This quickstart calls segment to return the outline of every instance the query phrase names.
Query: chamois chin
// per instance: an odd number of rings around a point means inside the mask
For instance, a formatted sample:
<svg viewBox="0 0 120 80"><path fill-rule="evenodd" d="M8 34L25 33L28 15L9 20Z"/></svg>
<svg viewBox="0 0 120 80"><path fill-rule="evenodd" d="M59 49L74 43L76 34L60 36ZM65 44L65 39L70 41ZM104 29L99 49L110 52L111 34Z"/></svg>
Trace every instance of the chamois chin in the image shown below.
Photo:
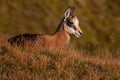
<svg viewBox="0 0 120 80"><path fill-rule="evenodd" d="M45 48L46 49L52 49L59 50L63 49L67 44L68 46L68 44L70 40L70 35L74 35L76 37L80 37L82 35L82 31L79 26L79 22L76 16L74 15L73 14L75 9L74 7L70 7L65 11L64 16L59 25L57 30L55 31L56 32L50 35L46 34L24 34L12 37L9 40L8 38L8 43L9 41L10 45L13 45L25 47L35 47L39 49Z"/></svg>

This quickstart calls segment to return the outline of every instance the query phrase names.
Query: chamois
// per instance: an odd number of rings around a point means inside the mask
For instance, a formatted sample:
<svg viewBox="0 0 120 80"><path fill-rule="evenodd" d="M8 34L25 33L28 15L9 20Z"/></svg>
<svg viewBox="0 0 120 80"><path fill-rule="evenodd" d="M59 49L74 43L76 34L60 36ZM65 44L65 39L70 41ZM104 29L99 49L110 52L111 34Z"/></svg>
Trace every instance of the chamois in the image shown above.
<svg viewBox="0 0 120 80"><path fill-rule="evenodd" d="M15 45L24 47L27 46L31 47L35 47L39 49L43 48L50 49L60 50L64 48L67 44L68 46L68 44L70 40L70 35L74 35L76 37L80 37L82 35L82 31L79 26L79 22L77 17L73 14L75 10L75 7L71 7L67 8L67 9L64 14L64 16L61 21L57 29L54 33L49 35L47 34L24 34L12 37L9 40L8 38L8 43L9 41L10 45Z"/></svg>

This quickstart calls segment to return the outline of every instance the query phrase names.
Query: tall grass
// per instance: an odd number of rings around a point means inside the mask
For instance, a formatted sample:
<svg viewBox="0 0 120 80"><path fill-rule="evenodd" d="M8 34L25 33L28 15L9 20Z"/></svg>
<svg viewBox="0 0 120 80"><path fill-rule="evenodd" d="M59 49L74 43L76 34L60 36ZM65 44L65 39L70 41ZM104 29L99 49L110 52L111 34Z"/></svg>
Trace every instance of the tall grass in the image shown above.
<svg viewBox="0 0 120 80"><path fill-rule="evenodd" d="M89 51L83 50L85 49L77 50L74 47L74 46L69 47L63 51L59 52L57 52L46 50L35 51L20 49L16 47L12 48L14 47L9 46L9 45L6 40L5 35L1 35L0 40L2 44L0 46L0 79L3 80L7 79L8 80L10 79L15 80L56 80L97 80L119 80L120 78L120 58L113 58L112 53L108 52L109 51L104 51L105 55L96 55L89 55ZM102 54L104 52L99 50L100 51L95 51ZM116 55L119 56L120 56L120 55Z"/></svg>

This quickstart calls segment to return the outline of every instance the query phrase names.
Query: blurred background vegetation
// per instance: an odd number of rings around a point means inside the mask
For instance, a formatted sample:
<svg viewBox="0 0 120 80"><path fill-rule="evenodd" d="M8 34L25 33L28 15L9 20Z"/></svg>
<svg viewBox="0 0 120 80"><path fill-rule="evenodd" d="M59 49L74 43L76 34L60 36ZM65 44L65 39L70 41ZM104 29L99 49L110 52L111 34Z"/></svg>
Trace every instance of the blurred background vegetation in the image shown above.
<svg viewBox="0 0 120 80"><path fill-rule="evenodd" d="M87 49L93 51L99 48L106 48L112 50L120 50L120 5L120 0L8 0L0 0L0 32L2 32L6 34L10 37L14 35L16 35L26 33L50 34L54 32L56 30L59 23L67 7L71 6L75 6L76 7L76 11L75 14L77 15L80 22L80 26L83 31L83 36L80 38L79 39L72 37L72 41L71 39L72 44L74 44L77 49L82 49L80 48Z"/></svg>

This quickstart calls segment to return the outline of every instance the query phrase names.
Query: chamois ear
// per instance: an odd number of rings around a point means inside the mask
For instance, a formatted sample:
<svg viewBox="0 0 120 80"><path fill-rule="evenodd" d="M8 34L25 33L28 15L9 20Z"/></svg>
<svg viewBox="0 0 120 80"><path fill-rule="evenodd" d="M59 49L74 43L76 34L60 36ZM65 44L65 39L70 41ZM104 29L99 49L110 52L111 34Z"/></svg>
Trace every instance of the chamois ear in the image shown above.
<svg viewBox="0 0 120 80"><path fill-rule="evenodd" d="M70 12L71 10L70 15L74 15L73 14L75 10L75 7L71 7L71 8Z"/></svg>
<svg viewBox="0 0 120 80"><path fill-rule="evenodd" d="M71 13L71 8L70 7L65 11L64 15L65 19L69 17Z"/></svg>
<svg viewBox="0 0 120 80"><path fill-rule="evenodd" d="M66 20L66 18L68 18L71 14L72 16L75 10L75 7L69 7L65 12L64 16Z"/></svg>

